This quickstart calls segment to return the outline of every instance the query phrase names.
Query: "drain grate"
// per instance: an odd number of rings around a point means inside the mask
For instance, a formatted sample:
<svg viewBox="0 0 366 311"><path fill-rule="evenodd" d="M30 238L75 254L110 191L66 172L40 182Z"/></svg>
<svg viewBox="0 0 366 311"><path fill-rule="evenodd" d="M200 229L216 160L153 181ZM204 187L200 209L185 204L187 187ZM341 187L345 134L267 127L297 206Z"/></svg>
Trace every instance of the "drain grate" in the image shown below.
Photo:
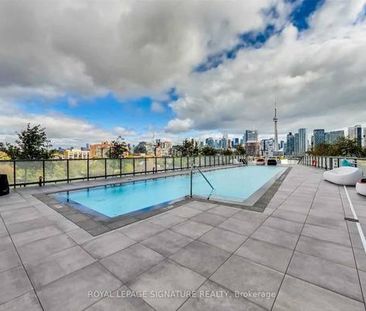
<svg viewBox="0 0 366 311"><path fill-rule="evenodd" d="M347 217L343 218L347 221L356 222L358 223L360 221L357 219Z"/></svg>

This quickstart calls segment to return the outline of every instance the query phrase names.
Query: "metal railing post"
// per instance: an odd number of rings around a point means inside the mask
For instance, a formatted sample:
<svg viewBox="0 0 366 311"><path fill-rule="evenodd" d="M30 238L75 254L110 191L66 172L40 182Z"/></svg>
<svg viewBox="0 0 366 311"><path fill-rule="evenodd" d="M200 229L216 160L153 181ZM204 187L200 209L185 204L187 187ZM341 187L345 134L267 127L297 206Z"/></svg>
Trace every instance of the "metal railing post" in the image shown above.
<svg viewBox="0 0 366 311"><path fill-rule="evenodd" d="M14 183L13 187L16 188L16 162L14 159L13 164L13 183Z"/></svg>
<svg viewBox="0 0 366 311"><path fill-rule="evenodd" d="M105 158L104 161L104 176L106 180L107 178L107 158Z"/></svg>
<svg viewBox="0 0 366 311"><path fill-rule="evenodd" d="M70 179L69 164L69 159L67 159L67 183L70 183Z"/></svg>
<svg viewBox="0 0 366 311"><path fill-rule="evenodd" d="M145 156L144 160L144 164L145 176L147 173L147 159Z"/></svg>
<svg viewBox="0 0 366 311"><path fill-rule="evenodd" d="M165 167L164 171L166 172L167 170L167 160L165 156L164 158L164 169Z"/></svg>
<svg viewBox="0 0 366 311"><path fill-rule="evenodd" d="M44 187L45 184L45 161L43 158L42 163L42 183Z"/></svg>
<svg viewBox="0 0 366 311"><path fill-rule="evenodd" d="M90 174L90 161L88 156L87 160L86 164L87 162L87 179L89 182Z"/></svg>
<svg viewBox="0 0 366 311"><path fill-rule="evenodd" d="M122 158L119 158L119 165L120 177L122 177Z"/></svg>
<svg viewBox="0 0 366 311"><path fill-rule="evenodd" d="M135 175L135 158L133 158L133 175Z"/></svg>

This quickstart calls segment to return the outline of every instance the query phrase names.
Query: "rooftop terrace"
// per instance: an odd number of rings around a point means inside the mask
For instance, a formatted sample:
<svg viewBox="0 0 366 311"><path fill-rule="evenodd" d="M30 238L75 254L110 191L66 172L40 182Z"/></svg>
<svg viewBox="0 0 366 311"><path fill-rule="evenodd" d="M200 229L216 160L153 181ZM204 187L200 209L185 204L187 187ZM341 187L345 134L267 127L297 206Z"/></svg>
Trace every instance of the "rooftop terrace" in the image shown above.
<svg viewBox="0 0 366 311"><path fill-rule="evenodd" d="M76 184L19 189L0 199L0 310L217 310L365 310L366 272L366 255L354 221L345 221L345 217L353 218L345 189L322 180L322 170L301 166L294 166L263 213L211 203L193 201L152 217L94 237L33 196L37 191L64 190ZM348 187L348 191L362 227L366 232L366 199L356 194L354 188Z"/></svg>

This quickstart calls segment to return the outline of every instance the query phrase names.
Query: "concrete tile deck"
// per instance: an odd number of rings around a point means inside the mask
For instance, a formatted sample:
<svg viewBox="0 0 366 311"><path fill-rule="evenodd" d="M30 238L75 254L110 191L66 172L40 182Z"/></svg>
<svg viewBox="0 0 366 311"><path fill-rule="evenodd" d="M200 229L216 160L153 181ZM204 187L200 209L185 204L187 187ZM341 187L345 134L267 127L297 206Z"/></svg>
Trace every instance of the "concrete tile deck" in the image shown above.
<svg viewBox="0 0 366 311"><path fill-rule="evenodd" d="M32 194L50 189L54 191L101 183L104 181L19 189L7 196L0 197L0 310L208 310L365 310L366 274L366 256L355 223L344 220L345 216L352 217L345 189L323 181L322 170L300 166L294 166L266 208L262 213L206 202L192 201L158 215L94 237L57 212L35 198ZM348 192L363 229L366 233L366 198L358 195L353 187L347 187Z"/></svg>

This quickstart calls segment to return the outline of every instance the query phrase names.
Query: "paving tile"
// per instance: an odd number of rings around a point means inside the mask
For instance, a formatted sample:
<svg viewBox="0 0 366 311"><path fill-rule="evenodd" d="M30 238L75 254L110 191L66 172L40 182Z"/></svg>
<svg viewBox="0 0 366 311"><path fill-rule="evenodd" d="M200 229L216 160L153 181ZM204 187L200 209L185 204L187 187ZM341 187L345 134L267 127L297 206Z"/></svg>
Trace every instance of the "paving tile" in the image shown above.
<svg viewBox="0 0 366 311"><path fill-rule="evenodd" d="M299 236L298 235L272 228L264 226L261 226L252 236L252 238L260 240L281 246L290 249L294 249L297 242Z"/></svg>
<svg viewBox="0 0 366 311"><path fill-rule="evenodd" d="M213 229L209 231L202 236L201 236L199 240L206 243L210 244L216 247L220 248L229 252L234 252L247 238L247 236L236 233L226 230L219 228L213 228Z"/></svg>
<svg viewBox="0 0 366 311"><path fill-rule="evenodd" d="M237 250L236 254L246 258L257 263L264 265L281 272L285 272L288 265L290 261L292 254L292 250L287 249L273 244L253 239L249 239Z"/></svg>
<svg viewBox="0 0 366 311"><path fill-rule="evenodd" d="M42 309L40 305L36 296L33 291L30 291L25 294L10 301L4 304L0 305L0 311L20 311L24 310L31 311L42 311Z"/></svg>
<svg viewBox="0 0 366 311"><path fill-rule="evenodd" d="M116 253L101 260L101 264L104 266L116 276L124 283L130 281L140 274L151 268L152 266L156 265L164 259L164 257L152 250L139 244L135 244L127 248Z"/></svg>
<svg viewBox="0 0 366 311"><path fill-rule="evenodd" d="M23 268L20 266L6 271L0 272L0 304L10 301L15 298L24 294L32 289L31 284Z"/></svg>
<svg viewBox="0 0 366 311"><path fill-rule="evenodd" d="M166 230L148 239L141 242L144 245L152 249L166 257L167 257L175 253L183 247L190 243L192 239L184 235L178 233L171 230Z"/></svg>
<svg viewBox="0 0 366 311"><path fill-rule="evenodd" d="M49 283L86 266L95 262L95 259L93 258L80 247L76 246L59 252L49 257L43 261L39 264L27 265L26 270L27 268L28 273L34 284L35 288L39 288Z"/></svg>
<svg viewBox="0 0 366 311"><path fill-rule="evenodd" d="M7 225L19 222L29 221L29 220L37 218L41 216L42 216L38 210L36 208L32 207L25 207L27 208L22 208L14 210L9 210L1 213L4 220Z"/></svg>
<svg viewBox="0 0 366 311"><path fill-rule="evenodd" d="M284 274L271 269L244 259L243 257L232 255L213 275L210 279L219 284L233 291L247 296L247 299L265 308L270 309L280 286Z"/></svg>
<svg viewBox="0 0 366 311"><path fill-rule="evenodd" d="M240 211L241 210L237 208L220 205L215 207L211 209L210 208L210 213L216 214L219 215L226 217L230 217Z"/></svg>
<svg viewBox="0 0 366 311"><path fill-rule="evenodd" d="M68 232L67 231L67 235L73 239L77 244L81 244L92 239L93 237L93 236L83 229L79 228L78 229L72 230Z"/></svg>
<svg viewBox="0 0 366 311"><path fill-rule="evenodd" d="M254 311L265 310L260 307L241 297L236 297L234 293L223 288L211 281L207 281L198 289L198 293L197 297L191 298L186 302L183 305L179 310L182 311L222 311L222 310L229 311Z"/></svg>
<svg viewBox="0 0 366 311"><path fill-rule="evenodd" d="M118 230L130 238L136 241L141 241L152 236L153 235L165 230L165 227L156 224L149 221L141 221L128 225Z"/></svg>
<svg viewBox="0 0 366 311"><path fill-rule="evenodd" d="M362 296L360 288L356 269L354 269L317 257L296 252L291 262L287 273L292 276L297 277L312 283L331 290L354 299L362 301Z"/></svg>
<svg viewBox="0 0 366 311"><path fill-rule="evenodd" d="M4 236L0 237L0 249L1 251L12 250L14 247L12 242L9 236Z"/></svg>
<svg viewBox="0 0 366 311"><path fill-rule="evenodd" d="M170 213L163 213L165 214L158 215L150 218L149 221L153 222L155 224L168 228L175 225L183 222L186 221L186 218L180 217Z"/></svg>
<svg viewBox="0 0 366 311"><path fill-rule="evenodd" d="M189 269L183 267L169 260L165 260L165 261L154 267L141 275L128 286L135 291L145 291L151 294L144 298L145 301L154 308L160 310L175 310L188 298L184 296L185 292L197 290L204 281L205 278ZM159 293L164 293L164 291L172 292L173 291L179 291L183 296L181 297L176 297L173 299L166 296L158 297Z"/></svg>
<svg viewBox="0 0 366 311"><path fill-rule="evenodd" d="M47 217L42 216L26 221L9 224L7 226L10 233L11 234L15 235L15 234L40 228L50 226L54 224L54 221L49 220Z"/></svg>
<svg viewBox="0 0 366 311"><path fill-rule="evenodd" d="M358 311L365 310L364 305L357 301L338 294L334 292L286 275L282 286L273 308L273 311L285 311L289 310L310 311L316 311L320 310L325 311Z"/></svg>
<svg viewBox="0 0 366 311"><path fill-rule="evenodd" d="M203 212L191 218L190 220L197 222L202 223L213 226L216 226L225 221L226 219L225 217L207 212Z"/></svg>
<svg viewBox="0 0 366 311"><path fill-rule="evenodd" d="M114 253L131 245L136 242L125 236L116 230L111 232L107 233L97 237L82 244L82 247L95 258L103 258Z"/></svg>
<svg viewBox="0 0 366 311"><path fill-rule="evenodd" d="M93 291L112 291L121 287L121 282L110 274L107 270L97 263L95 263L68 275L60 279L45 286L38 292L38 296L45 310L81 310L89 306L101 298L99 295L97 299L93 294Z"/></svg>
<svg viewBox="0 0 366 311"><path fill-rule="evenodd" d="M258 227L260 225L256 222L246 221L239 220L231 217L232 218L228 218L225 222L221 223L218 227L224 229L237 233L248 236L252 234Z"/></svg>
<svg viewBox="0 0 366 311"><path fill-rule="evenodd" d="M197 201L192 201L186 204L185 205L185 206L197 209L202 211L206 211L212 208L217 206L217 204L216 203L212 203Z"/></svg>
<svg viewBox="0 0 366 311"><path fill-rule="evenodd" d="M320 226L329 227L334 229L347 231L346 220L345 222L344 218L343 216L341 219L334 219L327 217L323 217L311 215L309 215L307 219L306 223Z"/></svg>
<svg viewBox="0 0 366 311"><path fill-rule="evenodd" d="M351 247L350 237L349 239L348 233L334 229L318 226L307 224L305 224L302 234L303 235L313 238L322 240L330 242L337 243L350 247Z"/></svg>
<svg viewBox="0 0 366 311"><path fill-rule="evenodd" d="M355 268L354 256L353 255L352 248L344 246L339 244L333 243L311 238L305 236L301 236L296 248L296 251L310 255L323 258L340 264L346 265L350 267Z"/></svg>
<svg viewBox="0 0 366 311"><path fill-rule="evenodd" d="M16 252L14 247L3 251L0 250L0 272L3 271L5 271L15 267L21 264L18 254Z"/></svg>
<svg viewBox="0 0 366 311"><path fill-rule="evenodd" d="M201 211L201 210L196 209L185 206L180 206L175 208L168 212L170 213L177 216L185 218L190 218L202 212Z"/></svg>
<svg viewBox="0 0 366 311"><path fill-rule="evenodd" d="M304 224L306 218L306 214L303 214L290 211L282 210L276 210L273 214L272 216L287 220L296 222Z"/></svg>
<svg viewBox="0 0 366 311"><path fill-rule="evenodd" d="M291 233L298 234L302 231L303 224L292 221L290 221L283 219L275 217L269 217L264 223L263 225L266 226L276 229L277 229Z"/></svg>
<svg viewBox="0 0 366 311"><path fill-rule="evenodd" d="M212 273L216 271L219 266L230 256L230 253L223 250L215 247L208 244L197 241L194 241L170 257L173 260L188 268L192 269L193 271L197 272L206 277L209 277Z"/></svg>
<svg viewBox="0 0 366 311"><path fill-rule="evenodd" d="M171 230L192 238L195 239L199 238L201 236L208 231L214 227L208 225L191 221L186 221L171 228Z"/></svg>
<svg viewBox="0 0 366 311"><path fill-rule="evenodd" d="M59 229L54 226L46 226L48 227L43 227L30 230L14 234L12 236L14 243L17 247L45 238L63 233Z"/></svg>
<svg viewBox="0 0 366 311"><path fill-rule="evenodd" d="M134 293L130 290L125 286L124 286L111 294L115 297L108 297L101 300L85 310L90 311L119 311L117 310L126 311L154 311L148 304L146 304L142 298L130 296Z"/></svg>
<svg viewBox="0 0 366 311"><path fill-rule="evenodd" d="M59 235L40 240L36 241L20 247L18 249L19 254L23 262L29 264L37 262L40 262L50 256L62 250L75 246L75 244L66 234Z"/></svg>

